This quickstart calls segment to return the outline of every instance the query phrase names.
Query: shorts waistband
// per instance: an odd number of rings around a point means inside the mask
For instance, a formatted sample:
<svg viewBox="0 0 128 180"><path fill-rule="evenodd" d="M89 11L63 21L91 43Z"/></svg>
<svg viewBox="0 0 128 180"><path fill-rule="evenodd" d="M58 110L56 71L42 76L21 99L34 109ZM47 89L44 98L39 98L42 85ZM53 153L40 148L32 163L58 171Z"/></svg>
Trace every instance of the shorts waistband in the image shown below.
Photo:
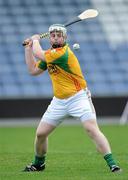
<svg viewBox="0 0 128 180"><path fill-rule="evenodd" d="M69 97L64 99L60 99L54 96L53 98L57 100L65 101L73 98L74 97L79 95L83 93L83 92L87 92L88 90L88 88L84 88L86 89L81 89L81 90L77 92L73 95Z"/></svg>

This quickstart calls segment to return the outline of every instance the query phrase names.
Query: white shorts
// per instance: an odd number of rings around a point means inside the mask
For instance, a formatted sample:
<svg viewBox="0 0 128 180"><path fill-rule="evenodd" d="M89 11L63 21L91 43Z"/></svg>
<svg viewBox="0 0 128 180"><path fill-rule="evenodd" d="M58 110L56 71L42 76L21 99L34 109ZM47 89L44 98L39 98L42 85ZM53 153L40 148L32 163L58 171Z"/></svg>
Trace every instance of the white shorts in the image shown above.
<svg viewBox="0 0 128 180"><path fill-rule="evenodd" d="M41 120L42 121L44 121L52 125L56 126L60 124L64 119L65 117L70 116L78 118L82 121L90 120L95 119L96 119L96 115L94 107L92 103L91 96L91 94L89 90L87 89L80 91L74 95L66 99L59 99L55 97L54 96L51 102L43 116Z"/></svg>

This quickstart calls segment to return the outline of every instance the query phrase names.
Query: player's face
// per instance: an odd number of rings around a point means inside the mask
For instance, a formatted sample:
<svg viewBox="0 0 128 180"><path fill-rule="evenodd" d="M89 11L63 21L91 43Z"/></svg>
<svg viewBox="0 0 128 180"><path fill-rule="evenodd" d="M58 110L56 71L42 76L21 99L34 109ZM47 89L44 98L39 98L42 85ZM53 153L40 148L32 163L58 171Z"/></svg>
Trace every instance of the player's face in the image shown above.
<svg viewBox="0 0 128 180"><path fill-rule="evenodd" d="M62 35L64 34L60 31L53 31L55 32L51 32L50 35L50 44L51 44L53 48L62 47L64 45L66 37Z"/></svg>

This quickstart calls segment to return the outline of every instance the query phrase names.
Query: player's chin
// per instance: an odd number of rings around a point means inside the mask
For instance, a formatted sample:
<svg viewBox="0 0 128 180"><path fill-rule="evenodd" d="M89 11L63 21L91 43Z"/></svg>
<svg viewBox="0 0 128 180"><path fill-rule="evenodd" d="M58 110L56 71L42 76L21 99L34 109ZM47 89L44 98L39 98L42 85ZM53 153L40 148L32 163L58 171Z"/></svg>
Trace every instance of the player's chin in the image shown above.
<svg viewBox="0 0 128 180"><path fill-rule="evenodd" d="M55 43L53 44L52 45L53 48L57 48L62 47L62 44Z"/></svg>

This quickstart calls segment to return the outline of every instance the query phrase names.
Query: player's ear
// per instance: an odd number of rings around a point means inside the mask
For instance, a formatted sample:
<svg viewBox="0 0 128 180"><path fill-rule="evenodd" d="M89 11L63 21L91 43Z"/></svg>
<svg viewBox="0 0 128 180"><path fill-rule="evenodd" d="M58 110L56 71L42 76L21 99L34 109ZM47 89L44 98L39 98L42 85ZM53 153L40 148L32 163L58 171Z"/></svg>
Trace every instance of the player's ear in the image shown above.
<svg viewBox="0 0 128 180"><path fill-rule="evenodd" d="M65 33L64 37L65 41L67 39L67 35Z"/></svg>

